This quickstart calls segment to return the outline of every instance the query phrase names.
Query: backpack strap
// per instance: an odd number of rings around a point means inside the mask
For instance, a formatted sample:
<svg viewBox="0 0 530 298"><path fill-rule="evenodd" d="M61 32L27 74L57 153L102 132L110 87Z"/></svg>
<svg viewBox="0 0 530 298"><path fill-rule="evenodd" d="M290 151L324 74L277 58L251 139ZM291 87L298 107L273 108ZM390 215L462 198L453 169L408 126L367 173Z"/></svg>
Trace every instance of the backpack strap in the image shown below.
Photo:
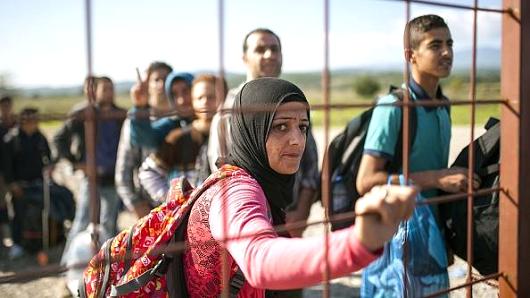
<svg viewBox="0 0 530 298"><path fill-rule="evenodd" d="M111 265L111 254L112 246L111 244L114 238L110 238L105 242L104 246L103 246L105 250L104 253L104 275L102 283L102 286L100 287L101 291L99 294L99 298L104 298L106 293L107 286L109 282L110 277Z"/></svg>
<svg viewBox="0 0 530 298"><path fill-rule="evenodd" d="M116 286L112 284L111 288L110 297L117 297L122 296L135 291L141 288L151 280L156 277L162 277L167 272L168 266L172 259L164 254L162 254L160 259L156 265L152 269L147 271L140 275L136 278L131 280L124 284Z"/></svg>
<svg viewBox="0 0 530 298"><path fill-rule="evenodd" d="M85 282L84 277L82 277L79 279L79 283L77 293L77 297L82 298L88 298L86 292L86 286Z"/></svg>
<svg viewBox="0 0 530 298"><path fill-rule="evenodd" d="M235 273L232 277L230 281L229 297L234 298L236 298L244 284L246 280L244 275L240 268L238 267L237 271Z"/></svg>
<svg viewBox="0 0 530 298"><path fill-rule="evenodd" d="M130 268L130 267L134 261L132 258L132 241L134 233L136 228L136 224L134 224L131 229L127 238L126 246L125 261L125 266L123 272L126 273Z"/></svg>
<svg viewBox="0 0 530 298"><path fill-rule="evenodd" d="M399 131L398 138L394 152L394 156L393 161L389 164L388 169L391 173L398 172L402 166L403 154L403 127L401 121L401 125ZM417 129L417 121L418 123L416 107L412 107L408 110L410 111L409 118L409 150L414 143L416 135ZM401 88L391 85L389 88L389 94L393 95L400 101L404 101L404 95L405 89Z"/></svg>
<svg viewBox="0 0 530 298"><path fill-rule="evenodd" d="M484 177L490 175L499 173L500 169L500 163L494 163L496 164L487 165L489 166L479 169L477 173L480 177Z"/></svg>
<svg viewBox="0 0 530 298"><path fill-rule="evenodd" d="M394 159L391 164L389 168L392 172L397 172L402 167L402 163L403 151L402 153L403 145L402 141L403 137L402 125L399 131L399 137L395 149ZM418 120L417 112L416 107L412 107L408 110L410 111L409 124L409 150L413 146L417 132ZM404 101L405 91L403 88L397 87L393 85L390 85L388 93L396 97L400 101ZM449 116L451 115L450 110L450 105L444 105L443 107L445 108ZM411 96L409 96L410 100L413 100ZM444 97L443 100L449 100Z"/></svg>

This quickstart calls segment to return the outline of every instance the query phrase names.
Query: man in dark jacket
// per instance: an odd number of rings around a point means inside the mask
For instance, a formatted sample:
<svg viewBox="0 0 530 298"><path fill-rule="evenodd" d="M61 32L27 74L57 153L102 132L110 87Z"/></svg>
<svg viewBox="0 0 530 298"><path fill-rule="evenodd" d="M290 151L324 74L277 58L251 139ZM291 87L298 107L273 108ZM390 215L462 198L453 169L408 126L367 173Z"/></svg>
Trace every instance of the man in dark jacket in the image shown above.
<svg viewBox="0 0 530 298"><path fill-rule="evenodd" d="M125 110L118 107L114 104L114 86L112 80L106 76L97 78L88 78L85 84L85 93L94 91L96 118L96 138L95 142L96 152L97 193L101 199L100 220L103 230L99 240L103 241L115 234L119 204L119 200L114 185L114 172L120 132L123 120L108 115L125 115ZM86 167L86 156L84 114L89 104L84 103L74 108L70 117L54 137L53 142L57 149L57 159L63 158L72 163L74 169L85 171ZM77 234L87 228L90 222L88 178L85 174L80 186L75 218L68 237L69 241ZM67 242L63 258L67 258L69 246Z"/></svg>

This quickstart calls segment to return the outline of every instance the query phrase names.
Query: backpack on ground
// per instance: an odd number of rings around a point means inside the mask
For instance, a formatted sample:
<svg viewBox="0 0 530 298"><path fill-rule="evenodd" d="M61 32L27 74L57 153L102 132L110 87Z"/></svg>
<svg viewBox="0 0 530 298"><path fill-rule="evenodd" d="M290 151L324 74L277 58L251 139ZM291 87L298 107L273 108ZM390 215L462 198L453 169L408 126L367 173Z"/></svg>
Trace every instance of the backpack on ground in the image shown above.
<svg viewBox="0 0 530 298"><path fill-rule="evenodd" d="M352 211L354 210L355 202L360 196L356 186L357 174L364 149L364 145L368 129L374 108L372 107L350 121L347 125L343 132L336 136L331 142L328 148L327 154L324 158L328 161L330 172L329 182L330 188L329 199L330 197L329 215L331 216ZM389 172L397 172L401 168L402 158L402 132L400 127L399 137L396 144L394 158L393 162L389 163ZM410 123L409 128L410 144L412 145L414 141L416 132L417 121L416 108L410 108ZM393 86L390 86L388 93L394 96L401 102L404 97L404 89ZM354 223L350 220L346 221L336 222L331 223L332 230L338 230L349 226Z"/></svg>
<svg viewBox="0 0 530 298"><path fill-rule="evenodd" d="M233 175L238 169L232 166L223 166L216 174L211 176L199 187L194 189L185 178L174 179L171 183L167 202L152 210L149 215L142 218L131 228L106 241L99 252L91 260L80 283L79 291L80 297L183 297L188 297L187 292L182 261L182 252L173 253L168 251L160 253L172 243L184 241L184 236L190 211L195 202L205 190L220 180ZM230 297L235 297L245 281L242 273L239 269L230 281Z"/></svg>
<svg viewBox="0 0 530 298"><path fill-rule="evenodd" d="M492 193L474 198L473 215L473 265L481 274L486 275L498 272L498 244L499 222L499 193ZM500 121L494 118L490 118L485 127L487 131L474 141L474 172L480 176L481 182L480 189L498 187L499 183L500 128ZM448 245L456 255L465 260L467 259L467 200L460 200L439 205L440 217L445 229L446 239ZM468 167L469 144L460 153L452 166Z"/></svg>

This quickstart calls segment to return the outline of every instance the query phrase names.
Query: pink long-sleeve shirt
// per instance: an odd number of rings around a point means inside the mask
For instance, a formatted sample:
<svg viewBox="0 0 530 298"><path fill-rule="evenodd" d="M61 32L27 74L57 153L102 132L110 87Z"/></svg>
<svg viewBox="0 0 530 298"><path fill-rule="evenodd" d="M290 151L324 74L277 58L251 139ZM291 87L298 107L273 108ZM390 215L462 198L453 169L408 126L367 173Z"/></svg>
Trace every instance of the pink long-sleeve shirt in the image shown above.
<svg viewBox="0 0 530 298"><path fill-rule="evenodd" d="M187 231L187 240L191 248L184 254L184 261L188 290L191 297L217 297L221 288L221 272L220 255L222 248L226 247L230 256L228 261L233 275L239 265L247 281L237 297L264 297L264 289L289 289L306 287L319 283L322 279L322 273L325 267L324 244L324 236L305 238L279 238L273 228L266 198L260 184L242 169L240 174L225 179L208 189L195 204L192 210ZM330 233L328 262L332 279L362 269L379 256L366 249L353 235L352 228ZM243 237L241 239L228 241L225 245L221 244L222 239ZM226 219L226 225L222 224Z"/></svg>

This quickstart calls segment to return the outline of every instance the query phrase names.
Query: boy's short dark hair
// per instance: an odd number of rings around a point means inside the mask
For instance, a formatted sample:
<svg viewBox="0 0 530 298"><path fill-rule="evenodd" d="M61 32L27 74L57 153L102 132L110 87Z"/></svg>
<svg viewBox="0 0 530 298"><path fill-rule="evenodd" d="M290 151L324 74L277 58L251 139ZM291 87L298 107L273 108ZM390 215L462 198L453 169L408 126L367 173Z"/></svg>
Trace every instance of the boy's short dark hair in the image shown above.
<svg viewBox="0 0 530 298"><path fill-rule="evenodd" d="M12 104L13 100L10 96L6 95L7 96L2 96L0 99L0 104Z"/></svg>
<svg viewBox="0 0 530 298"><path fill-rule="evenodd" d="M19 115L20 121L31 120L37 120L38 116L38 109L34 107L26 107L21 110Z"/></svg>
<svg viewBox="0 0 530 298"><path fill-rule="evenodd" d="M246 53L248 46L247 41L250 36L255 33L270 34L274 36L278 40L280 51L281 49L281 43L280 39L277 34L275 34L272 30L265 28L257 28L247 33L247 34L244 39L243 44L243 53Z"/></svg>
<svg viewBox="0 0 530 298"><path fill-rule="evenodd" d="M152 72L159 70L166 70L169 74L172 70L172 67L166 63L164 62L158 61L154 61L148 66L147 71L147 79L148 81L150 77Z"/></svg>
<svg viewBox="0 0 530 298"><path fill-rule="evenodd" d="M444 20L444 19L437 15L429 14L431 15L424 15L417 17L413 19L408 22L405 28L404 35L404 40L405 48L417 49L421 42L423 33L427 32L434 29L441 28L448 28L448 26ZM407 46L407 33L409 38L408 41L409 44Z"/></svg>
<svg viewBox="0 0 530 298"><path fill-rule="evenodd" d="M104 82L103 81L113 84L112 78L111 80L110 77L104 76L100 76L102 77L97 77L95 83L96 81L96 84L100 82Z"/></svg>

